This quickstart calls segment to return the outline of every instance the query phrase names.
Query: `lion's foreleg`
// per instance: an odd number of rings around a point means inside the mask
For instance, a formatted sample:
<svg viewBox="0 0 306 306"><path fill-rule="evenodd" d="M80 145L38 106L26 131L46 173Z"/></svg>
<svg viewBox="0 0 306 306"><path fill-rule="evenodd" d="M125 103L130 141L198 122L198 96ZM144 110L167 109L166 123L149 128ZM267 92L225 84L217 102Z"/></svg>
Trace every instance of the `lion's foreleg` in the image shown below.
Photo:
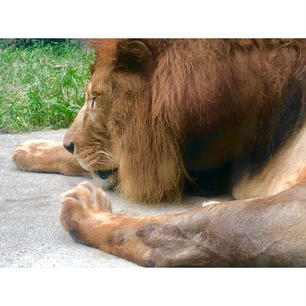
<svg viewBox="0 0 306 306"><path fill-rule="evenodd" d="M176 214L151 217L131 217L111 213L110 203L103 192L89 183L83 183L63 196L61 212L61 221L63 226L72 236L76 240L97 247L106 252L114 254L145 266L306 266L306 197L305 184L298 186L272 197L257 199L227 202L215 204L188 211L182 214Z"/></svg>
<svg viewBox="0 0 306 306"><path fill-rule="evenodd" d="M16 146L12 154L12 158L14 162L18 169L26 171L48 172L52 172L61 173L67 175L77 175L90 176L89 172L83 169L78 162L75 157L64 148L62 143L50 141L42 140L30 140Z"/></svg>

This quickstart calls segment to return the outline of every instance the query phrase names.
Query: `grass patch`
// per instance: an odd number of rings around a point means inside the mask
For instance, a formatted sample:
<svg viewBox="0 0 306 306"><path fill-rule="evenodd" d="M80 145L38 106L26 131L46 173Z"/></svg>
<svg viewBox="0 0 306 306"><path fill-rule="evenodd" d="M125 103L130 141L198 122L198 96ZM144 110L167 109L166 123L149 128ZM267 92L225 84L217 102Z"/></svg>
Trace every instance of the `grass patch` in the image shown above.
<svg viewBox="0 0 306 306"><path fill-rule="evenodd" d="M69 126L77 113L85 98L85 86L89 79L89 65L94 61L94 53L90 50L86 50L81 48L79 41L75 40L68 40L64 43L51 43L37 42L25 47L8 47L3 40L0 40L0 132L14 132L64 128Z"/></svg>

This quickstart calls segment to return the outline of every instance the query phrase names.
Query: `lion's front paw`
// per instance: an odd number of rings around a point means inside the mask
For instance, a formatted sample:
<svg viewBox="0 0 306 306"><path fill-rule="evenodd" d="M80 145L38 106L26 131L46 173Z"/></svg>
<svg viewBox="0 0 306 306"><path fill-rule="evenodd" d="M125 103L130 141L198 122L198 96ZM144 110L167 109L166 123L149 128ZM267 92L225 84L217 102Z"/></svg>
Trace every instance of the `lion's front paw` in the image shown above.
<svg viewBox="0 0 306 306"><path fill-rule="evenodd" d="M50 161L50 153L55 153L53 152L49 151L58 146L58 144L54 142L50 141L40 140L30 140L16 146L13 152L12 157L13 160L18 169L26 171L49 171L51 159Z"/></svg>
<svg viewBox="0 0 306 306"><path fill-rule="evenodd" d="M60 212L60 221L65 230L69 232L73 239L78 242L88 242L85 236L90 230L90 226L97 218L103 221L103 216L109 215L111 212L111 204L105 193L100 189L88 182L82 182L75 188L62 195L62 202Z"/></svg>

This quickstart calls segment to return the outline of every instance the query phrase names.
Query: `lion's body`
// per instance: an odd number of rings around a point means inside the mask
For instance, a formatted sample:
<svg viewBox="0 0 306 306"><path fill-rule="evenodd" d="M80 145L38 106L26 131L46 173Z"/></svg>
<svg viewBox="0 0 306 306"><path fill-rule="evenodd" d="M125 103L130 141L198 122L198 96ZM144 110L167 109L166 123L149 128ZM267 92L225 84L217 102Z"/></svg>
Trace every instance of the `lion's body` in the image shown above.
<svg viewBox="0 0 306 306"><path fill-rule="evenodd" d="M197 245L206 243L196 235L207 233L203 213L209 210L186 213L186 217L166 216L154 219L139 219L117 216L105 211L101 201L101 215L90 213L86 215L88 229L82 229L79 221L78 198L75 194L89 192L101 198L105 196L91 187L80 187L66 195L61 215L63 226L80 240L95 245L106 251L123 256L142 264L173 265L182 264L200 265L232 264L240 260L245 264L267 264L266 257L271 264L284 265L305 265L306 259L302 255L306 248L303 231L306 225L297 212L305 213L306 200L299 184L306 181L306 40L232 40L213 39L209 40L116 40L94 41L97 57L91 71L91 78L87 88L86 102L64 138L64 145L77 159L83 168L113 185L126 198L141 202L156 202L179 199L185 191L206 195L231 191L236 199L258 198L254 200L239 201L239 205L229 201L228 206L211 214L211 220L219 220L222 212L227 210L234 220L243 211L247 220L251 220L252 203L260 210L260 217L250 228L261 227L265 229L253 239L259 243L254 252L243 252L224 262L219 250L216 258L204 259L205 247L193 249L192 237L197 237ZM267 247L271 241L262 242L268 231L272 241L293 239L294 232L286 232L287 226L277 227L276 223L284 218L283 209L277 208L282 197L286 203L293 203L295 189L297 195L294 208L290 208L288 223L296 233L300 233L296 243L287 244L291 255L284 255L286 247L281 243L262 253L258 249ZM160 252L151 250L155 231L174 243L188 239L186 255L168 255L170 248ZM228 240L238 246L242 228L247 232L246 225L235 228L232 221L219 229L223 234L230 229L236 235L234 240ZM124 246L112 245L108 235L119 235L125 241L133 241ZM115 230L118 223L130 233ZM139 247L139 255L135 255L134 245ZM276 259L271 255L273 251L279 253ZM271 220L271 209L275 215L275 220ZM91 208L81 200L89 212ZM160 248L164 247L164 242L160 239ZM216 237L209 229L209 235Z"/></svg>

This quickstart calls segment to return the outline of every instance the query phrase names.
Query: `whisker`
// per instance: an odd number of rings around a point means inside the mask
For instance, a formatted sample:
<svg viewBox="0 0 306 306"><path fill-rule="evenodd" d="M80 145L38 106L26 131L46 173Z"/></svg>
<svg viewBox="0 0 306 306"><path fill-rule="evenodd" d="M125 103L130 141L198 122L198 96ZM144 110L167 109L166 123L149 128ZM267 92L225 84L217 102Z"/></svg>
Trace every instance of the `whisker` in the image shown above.
<svg viewBox="0 0 306 306"><path fill-rule="evenodd" d="M110 159L114 158L113 157L111 153L105 150L98 150L97 153L103 154L105 156Z"/></svg>

